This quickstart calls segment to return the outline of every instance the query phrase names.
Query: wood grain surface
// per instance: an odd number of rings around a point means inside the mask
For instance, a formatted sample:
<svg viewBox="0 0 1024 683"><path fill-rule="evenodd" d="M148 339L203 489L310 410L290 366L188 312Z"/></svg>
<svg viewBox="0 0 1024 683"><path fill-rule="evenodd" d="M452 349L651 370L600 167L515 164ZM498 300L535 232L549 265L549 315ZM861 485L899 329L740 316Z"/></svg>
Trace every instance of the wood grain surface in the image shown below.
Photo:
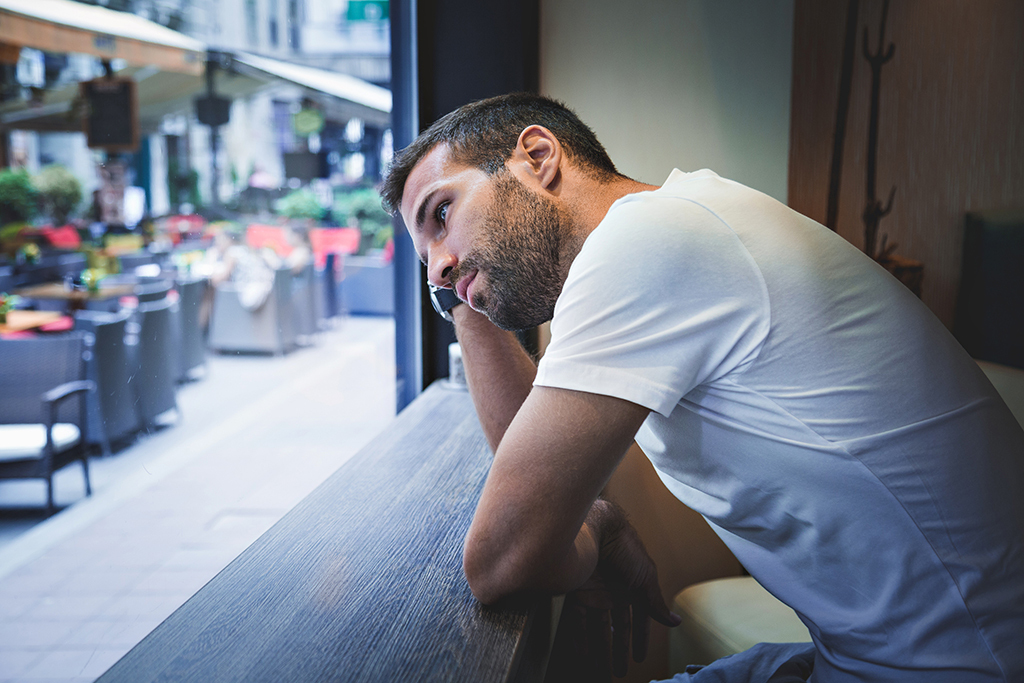
<svg viewBox="0 0 1024 683"><path fill-rule="evenodd" d="M160 681L289 681L510 681L542 678L551 634L551 601L522 601L497 608L484 607L472 597L461 568L462 544L492 458L467 393L436 383L402 412L389 428L320 486L100 678L101 683Z"/></svg>

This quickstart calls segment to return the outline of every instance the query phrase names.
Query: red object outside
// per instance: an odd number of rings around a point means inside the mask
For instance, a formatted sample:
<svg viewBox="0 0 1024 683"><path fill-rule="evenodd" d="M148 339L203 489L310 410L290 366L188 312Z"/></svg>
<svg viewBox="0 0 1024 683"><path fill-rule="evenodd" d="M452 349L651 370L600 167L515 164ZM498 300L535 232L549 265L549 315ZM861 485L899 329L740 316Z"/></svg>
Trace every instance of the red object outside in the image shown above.
<svg viewBox="0 0 1024 683"><path fill-rule="evenodd" d="M40 332L45 332L50 333L71 331L74 327L74 319L70 316L63 316L55 321L41 326L38 328Z"/></svg>
<svg viewBox="0 0 1024 683"><path fill-rule="evenodd" d="M193 238L198 238L202 236L207 223L203 217L196 214L189 214L187 215L176 215L166 217L160 221L161 230L171 241L175 245L179 244L184 237Z"/></svg>
<svg viewBox="0 0 1024 683"><path fill-rule="evenodd" d="M357 253L361 239L361 231L357 228L314 228L309 231L310 242L313 253L316 268L321 269L325 267L327 253L333 253L345 255Z"/></svg>
<svg viewBox="0 0 1024 683"><path fill-rule="evenodd" d="M61 249L77 249L81 247L81 240L77 230L73 225L66 225L58 228L50 226L41 227L39 231L53 247Z"/></svg>
<svg viewBox="0 0 1024 683"><path fill-rule="evenodd" d="M250 224L246 231L246 240L249 245L255 248L269 247L282 257L286 257L292 252L293 248L288 242L287 235L285 229L279 226L255 224Z"/></svg>

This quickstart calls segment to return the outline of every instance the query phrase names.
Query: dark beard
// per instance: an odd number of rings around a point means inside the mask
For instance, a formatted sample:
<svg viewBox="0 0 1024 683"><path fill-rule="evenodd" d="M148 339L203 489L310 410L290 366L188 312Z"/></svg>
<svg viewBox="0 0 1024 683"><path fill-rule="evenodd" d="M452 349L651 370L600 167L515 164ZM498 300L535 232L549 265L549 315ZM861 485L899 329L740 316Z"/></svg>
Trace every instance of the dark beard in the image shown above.
<svg viewBox="0 0 1024 683"><path fill-rule="evenodd" d="M487 291L475 292L474 305L485 313L494 324L505 330L522 330L531 328L551 319L563 282L560 254L562 239L562 222L560 212L554 203L530 191L508 171L501 171L495 177L495 199L487 214L481 233L487 240L472 254L458 265L451 278L454 283L465 273L477 269L487 276Z"/></svg>

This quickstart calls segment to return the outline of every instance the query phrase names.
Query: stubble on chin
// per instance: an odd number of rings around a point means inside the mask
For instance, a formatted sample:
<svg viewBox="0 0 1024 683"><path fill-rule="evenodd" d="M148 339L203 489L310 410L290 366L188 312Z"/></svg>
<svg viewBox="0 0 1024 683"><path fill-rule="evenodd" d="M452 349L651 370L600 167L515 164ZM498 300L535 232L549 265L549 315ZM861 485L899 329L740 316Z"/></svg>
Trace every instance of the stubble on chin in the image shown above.
<svg viewBox="0 0 1024 683"><path fill-rule="evenodd" d="M499 198L503 201L502 211L496 205L488 217L487 232L491 237L479 255L470 262L487 276L474 294L474 304L484 311L495 325L507 330L529 329L551 319L556 301L563 283L560 255L563 225L557 206L551 201L533 194L510 175L496 184Z"/></svg>

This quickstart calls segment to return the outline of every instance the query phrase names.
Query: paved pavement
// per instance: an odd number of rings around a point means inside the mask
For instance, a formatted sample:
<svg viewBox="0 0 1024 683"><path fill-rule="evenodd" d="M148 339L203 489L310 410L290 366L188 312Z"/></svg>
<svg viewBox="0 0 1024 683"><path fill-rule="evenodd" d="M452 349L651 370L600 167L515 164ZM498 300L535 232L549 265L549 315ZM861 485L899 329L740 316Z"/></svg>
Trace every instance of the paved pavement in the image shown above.
<svg viewBox="0 0 1024 683"><path fill-rule="evenodd" d="M181 420L114 455L92 460L94 495L85 499L80 466L71 465L59 473L54 487L61 512L41 522L28 507L46 503L42 482L0 482L0 683L93 681L389 423L394 414L394 328L390 318L339 318L335 328L320 335L317 344L282 357L212 355L205 378L180 388Z"/></svg>

